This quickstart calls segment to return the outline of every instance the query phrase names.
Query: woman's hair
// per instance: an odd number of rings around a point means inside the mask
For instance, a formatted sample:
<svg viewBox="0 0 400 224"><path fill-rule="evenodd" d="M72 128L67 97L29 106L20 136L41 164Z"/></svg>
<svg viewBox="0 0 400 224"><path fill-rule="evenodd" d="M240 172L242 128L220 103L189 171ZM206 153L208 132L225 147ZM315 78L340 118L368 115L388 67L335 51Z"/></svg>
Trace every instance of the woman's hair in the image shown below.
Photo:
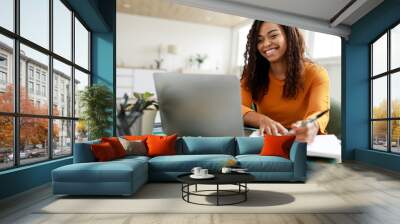
<svg viewBox="0 0 400 224"><path fill-rule="evenodd" d="M268 74L270 66L270 62L260 54L257 48L259 31L263 21L256 20L252 26L247 37L246 49L244 55L244 69L241 80L243 81L244 87L248 89L251 93L252 97L255 102L261 100L264 95L268 92L269 80L269 76ZM305 46L303 36L297 28L280 25L281 26L286 37L287 47L284 57L286 58L287 68L287 75L285 79L282 96L285 98L290 99L295 98L300 89L303 87L301 76L303 65L306 60L304 57Z"/></svg>

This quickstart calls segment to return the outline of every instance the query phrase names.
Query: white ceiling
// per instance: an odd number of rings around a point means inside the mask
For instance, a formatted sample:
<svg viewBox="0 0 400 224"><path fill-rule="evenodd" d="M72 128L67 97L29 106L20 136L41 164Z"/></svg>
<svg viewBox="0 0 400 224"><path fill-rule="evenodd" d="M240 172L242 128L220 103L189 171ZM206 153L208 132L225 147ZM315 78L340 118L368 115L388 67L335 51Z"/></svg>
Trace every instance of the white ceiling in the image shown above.
<svg viewBox="0 0 400 224"><path fill-rule="evenodd" d="M117 11L120 12L129 14L153 17L198 23L210 25L229 27L235 26L249 19L237 16L225 14L208 10L199 9L199 8L190 7L183 5L177 4L170 0L117 0Z"/></svg>
<svg viewBox="0 0 400 224"><path fill-rule="evenodd" d="M305 29L347 37L351 31L350 26L374 8L384 1L382 0L173 0L177 3L209 10L236 15L248 18L274 22L287 25L300 27Z"/></svg>
<svg viewBox="0 0 400 224"><path fill-rule="evenodd" d="M315 18L321 18L325 20L329 20L338 12L352 0L249 0L245 1L241 0L227 0L232 2L243 3L254 6L259 7L273 9L299 15L312 17Z"/></svg>

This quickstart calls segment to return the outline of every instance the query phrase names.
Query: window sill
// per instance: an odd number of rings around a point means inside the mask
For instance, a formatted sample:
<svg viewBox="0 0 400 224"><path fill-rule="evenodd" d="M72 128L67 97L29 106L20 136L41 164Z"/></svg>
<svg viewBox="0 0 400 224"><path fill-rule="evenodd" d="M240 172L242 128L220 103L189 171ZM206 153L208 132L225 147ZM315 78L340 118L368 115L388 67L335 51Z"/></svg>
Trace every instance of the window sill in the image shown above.
<svg viewBox="0 0 400 224"><path fill-rule="evenodd" d="M64 157L62 158L45 161L33 164L21 166L21 167L12 168L2 171L0 171L0 176L3 175L11 173L18 172L25 170L26 170L37 167L63 161L68 160L73 158L73 156L67 156L69 157Z"/></svg>

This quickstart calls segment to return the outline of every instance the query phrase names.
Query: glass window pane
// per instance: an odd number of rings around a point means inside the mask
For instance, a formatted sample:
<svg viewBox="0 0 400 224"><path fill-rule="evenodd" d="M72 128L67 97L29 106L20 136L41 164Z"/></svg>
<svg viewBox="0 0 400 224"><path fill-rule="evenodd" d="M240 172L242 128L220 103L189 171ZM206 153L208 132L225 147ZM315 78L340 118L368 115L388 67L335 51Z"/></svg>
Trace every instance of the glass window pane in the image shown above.
<svg viewBox="0 0 400 224"><path fill-rule="evenodd" d="M399 90L400 82L400 72L396 73L391 75L391 116L394 117L400 118L400 88Z"/></svg>
<svg viewBox="0 0 400 224"><path fill-rule="evenodd" d="M89 69L89 33L86 29L76 17L75 20L75 63L86 69Z"/></svg>
<svg viewBox="0 0 400 224"><path fill-rule="evenodd" d="M400 67L400 24L391 30L391 69L394 69Z"/></svg>
<svg viewBox="0 0 400 224"><path fill-rule="evenodd" d="M48 113L49 100L48 93L48 64L49 58L48 56L37 51L22 44L21 43L20 64L20 80L21 84L20 91L20 107L21 113L30 114L34 114L47 115Z"/></svg>
<svg viewBox="0 0 400 224"><path fill-rule="evenodd" d="M32 163L49 159L48 146L48 119L40 118L21 117L20 120L20 164L25 164Z"/></svg>
<svg viewBox="0 0 400 224"><path fill-rule="evenodd" d="M373 75L376 75L387 71L387 34L385 34L374 43L373 44L373 55L372 57Z"/></svg>
<svg viewBox="0 0 400 224"><path fill-rule="evenodd" d="M59 157L69 155L73 154L72 153L72 121L70 120L53 120L53 157Z"/></svg>
<svg viewBox="0 0 400 224"><path fill-rule="evenodd" d="M52 90L53 98L53 115L65 117L72 117L72 83L71 66L65 64L59 61L54 59L53 62L53 92Z"/></svg>
<svg viewBox="0 0 400 224"><path fill-rule="evenodd" d="M372 134L373 144L373 149L384 151L387 151L387 121L373 121L372 124L372 130L373 136Z"/></svg>
<svg viewBox="0 0 400 224"><path fill-rule="evenodd" d="M372 98L373 108L373 114L372 118L387 118L387 77L385 76L380 78L372 80L373 93L372 94L373 100Z"/></svg>
<svg viewBox="0 0 400 224"><path fill-rule="evenodd" d="M72 35L72 23L71 25L72 12L59 0L53 0L53 18L54 16L53 25L53 51L71 61L71 51L72 45L71 41Z"/></svg>
<svg viewBox="0 0 400 224"><path fill-rule="evenodd" d="M75 143L79 142L83 142L88 141L88 131L86 123L84 120L78 120L80 121L75 121Z"/></svg>
<svg viewBox="0 0 400 224"><path fill-rule="evenodd" d="M393 120L395 121L391 121L391 151L396 153L400 153L400 120Z"/></svg>
<svg viewBox="0 0 400 224"><path fill-rule="evenodd" d="M80 117L81 111L81 109L79 105L80 101L80 92L84 90L86 86L89 86L89 75L80 71L80 70L75 69L75 117Z"/></svg>
<svg viewBox="0 0 400 224"><path fill-rule="evenodd" d="M28 0L20 0L20 32L22 36L31 41L47 49L49 45L49 0L34 0L36 1Z"/></svg>
<svg viewBox="0 0 400 224"><path fill-rule="evenodd" d="M13 149L13 118L10 116L0 116L0 166L0 170L8 168L13 166L14 162Z"/></svg>
<svg viewBox="0 0 400 224"><path fill-rule="evenodd" d="M14 0L1 0L0 3L0 26L7 29L11 31L15 31L14 30L13 26L14 8L13 4Z"/></svg>
<svg viewBox="0 0 400 224"><path fill-rule="evenodd" d="M2 35L0 35L0 111L5 112L14 112L14 88L13 57L13 40Z"/></svg>

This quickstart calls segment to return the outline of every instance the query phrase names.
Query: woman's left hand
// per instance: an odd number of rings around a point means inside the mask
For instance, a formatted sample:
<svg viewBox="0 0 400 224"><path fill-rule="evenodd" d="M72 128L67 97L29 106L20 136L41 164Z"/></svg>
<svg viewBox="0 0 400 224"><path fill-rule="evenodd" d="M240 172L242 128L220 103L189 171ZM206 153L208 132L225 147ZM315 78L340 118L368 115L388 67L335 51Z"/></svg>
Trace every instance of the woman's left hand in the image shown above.
<svg viewBox="0 0 400 224"><path fill-rule="evenodd" d="M319 130L319 126L317 122L307 122L305 126L304 124L302 127L302 121L295 122L297 123L292 124L291 128L290 133L296 136L296 141L310 143L312 143Z"/></svg>

